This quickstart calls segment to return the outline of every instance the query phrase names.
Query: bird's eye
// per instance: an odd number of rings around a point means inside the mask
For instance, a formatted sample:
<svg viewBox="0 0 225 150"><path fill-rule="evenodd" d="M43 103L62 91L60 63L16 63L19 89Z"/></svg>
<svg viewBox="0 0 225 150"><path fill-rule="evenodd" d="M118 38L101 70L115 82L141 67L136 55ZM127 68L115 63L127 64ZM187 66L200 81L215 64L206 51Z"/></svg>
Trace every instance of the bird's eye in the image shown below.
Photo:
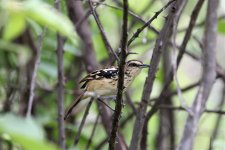
<svg viewBox="0 0 225 150"><path fill-rule="evenodd" d="M135 67L139 66L135 63L130 63L129 66Z"/></svg>

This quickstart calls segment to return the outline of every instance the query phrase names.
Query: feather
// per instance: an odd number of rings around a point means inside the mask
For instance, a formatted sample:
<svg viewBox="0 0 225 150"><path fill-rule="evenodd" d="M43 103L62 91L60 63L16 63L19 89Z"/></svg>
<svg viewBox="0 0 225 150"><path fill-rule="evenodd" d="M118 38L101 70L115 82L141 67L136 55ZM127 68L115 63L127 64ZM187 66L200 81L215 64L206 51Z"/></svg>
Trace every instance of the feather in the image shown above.
<svg viewBox="0 0 225 150"><path fill-rule="evenodd" d="M103 78L112 79L112 78L116 78L118 74L118 68L112 67L111 68L101 69L102 70L97 70L89 74L82 79L79 83L83 83L81 87L82 89L86 88L87 83L92 80L99 80Z"/></svg>

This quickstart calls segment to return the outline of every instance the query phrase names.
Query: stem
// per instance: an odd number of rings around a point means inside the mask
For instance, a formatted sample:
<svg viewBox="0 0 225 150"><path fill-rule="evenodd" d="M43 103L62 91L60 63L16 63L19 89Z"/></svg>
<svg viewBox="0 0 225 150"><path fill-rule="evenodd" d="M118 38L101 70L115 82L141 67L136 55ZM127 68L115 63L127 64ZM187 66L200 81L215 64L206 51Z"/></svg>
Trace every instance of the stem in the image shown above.
<svg viewBox="0 0 225 150"><path fill-rule="evenodd" d="M123 0L123 24L122 33L121 48L121 52L119 66L119 71L118 76L119 74L118 83L118 87L117 85L118 90L117 93L115 111L112 126L111 134L109 142L109 150L114 150L115 148L115 141L119 124L119 119L121 114L123 103L122 105L122 100L124 80L125 61L127 53L127 42L128 36L127 32L128 22L128 0Z"/></svg>

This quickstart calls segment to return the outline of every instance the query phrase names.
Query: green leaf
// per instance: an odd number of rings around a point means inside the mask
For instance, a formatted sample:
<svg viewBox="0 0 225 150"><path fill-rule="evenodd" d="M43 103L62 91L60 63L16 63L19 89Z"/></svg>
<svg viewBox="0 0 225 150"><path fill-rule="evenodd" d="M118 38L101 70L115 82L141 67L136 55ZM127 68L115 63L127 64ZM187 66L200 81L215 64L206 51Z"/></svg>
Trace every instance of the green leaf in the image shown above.
<svg viewBox="0 0 225 150"><path fill-rule="evenodd" d="M14 140L20 144L23 148L25 150L58 150L58 149L55 145L48 143L44 141L40 141L34 140L33 139L22 136L15 135L13 136L12 136Z"/></svg>
<svg viewBox="0 0 225 150"><path fill-rule="evenodd" d="M31 1L24 1L24 6L25 10L24 10L26 15L29 19L33 20L42 25L48 27L48 29L59 32L61 34L70 38L70 39L74 39L75 37L75 32L74 27L70 20L65 16L58 11L50 5L41 1L33 0L29 0Z"/></svg>
<svg viewBox="0 0 225 150"><path fill-rule="evenodd" d="M14 142L20 144L23 148L25 150L50 150L57 150L57 147L52 144L49 143L44 140L44 132L41 126L31 118L25 118L19 117L11 114L7 114L5 115L1 115L0 118L0 133L2 133L2 135L9 135L10 139Z"/></svg>
<svg viewBox="0 0 225 150"><path fill-rule="evenodd" d="M12 14L14 15L10 15L10 17L9 17L4 29L3 36L3 38L7 40L11 40L15 38L23 32L25 28L26 24L24 16L20 14Z"/></svg>
<svg viewBox="0 0 225 150"><path fill-rule="evenodd" d="M218 32L224 34L225 34L225 20L220 20L218 23Z"/></svg>
<svg viewBox="0 0 225 150"><path fill-rule="evenodd" d="M43 140L44 138L44 133L41 127L31 118L26 118L28 119L21 118L17 116L15 116L11 114L7 114L0 117L0 131L5 132L9 134L23 135L24 136L30 138L39 140ZM29 131L29 132L26 131L30 130Z"/></svg>
<svg viewBox="0 0 225 150"><path fill-rule="evenodd" d="M46 3L39 0L27 0L23 1L13 0L7 1L9 0L4 0L0 1L0 9L1 9L12 18L9 19L10 26L9 27L5 25L6 29L7 27L6 38L11 39L20 33L25 27L25 20L31 20L36 22L40 25L44 26L53 31L59 32L60 34L69 38L73 44L77 44L77 41L74 39L77 39L73 24L72 23L68 18L68 17L64 15L58 11L52 6Z"/></svg>

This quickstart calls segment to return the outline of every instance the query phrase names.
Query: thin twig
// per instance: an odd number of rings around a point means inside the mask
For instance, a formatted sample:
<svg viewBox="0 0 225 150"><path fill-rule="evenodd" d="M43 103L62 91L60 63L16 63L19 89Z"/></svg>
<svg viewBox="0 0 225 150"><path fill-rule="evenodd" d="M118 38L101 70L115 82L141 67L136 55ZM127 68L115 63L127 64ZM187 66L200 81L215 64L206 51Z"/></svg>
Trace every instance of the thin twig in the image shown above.
<svg viewBox="0 0 225 150"><path fill-rule="evenodd" d="M38 69L40 63L40 59L41 53L42 45L44 38L45 33L47 29L48 28L44 28L42 32L38 37L38 42L37 46L35 59L34 62L35 60L34 68L32 74L30 85L30 91L28 103L28 107L26 115L28 118L31 114L33 104L34 96L34 91L36 86L35 82L36 84L36 77Z"/></svg>
<svg viewBox="0 0 225 150"><path fill-rule="evenodd" d="M133 17L135 19L139 21L144 24L146 24L146 21L132 11L130 10L128 10L129 15ZM110 5L106 3L99 2L95 2L97 3L108 7L114 9L122 11L123 9L123 8L115 6ZM154 32L154 33L159 34L159 31L155 28L149 24L148 27L148 28Z"/></svg>
<svg viewBox="0 0 225 150"><path fill-rule="evenodd" d="M155 146L156 149L165 150L163 149L174 150L175 148L175 144L176 138L175 133L176 125L174 117L175 119L175 113L172 111L168 109L161 109L158 114L159 118L158 125L159 126L157 134L155 138L156 143ZM163 75L162 84L164 84L164 80L165 81L172 66L172 55L173 57L172 52L169 44L168 43L165 47L165 49L162 53L162 65ZM142 137L140 145L141 149L146 150L148 149L148 134L149 132L148 123L144 124L144 125L142 133ZM168 105L173 105L172 97L170 97L168 96L166 101L163 102L163 104ZM167 92L171 92L173 88L169 88ZM172 33L169 35L170 37L171 40L172 38L173 33ZM173 23L173 25L174 27L176 23ZM172 26L171 29L173 28Z"/></svg>
<svg viewBox="0 0 225 150"><path fill-rule="evenodd" d="M172 39L171 37L172 41L171 40L172 44L172 69L173 71L174 79L176 86L177 94L179 98L180 102L180 104L181 104L183 108L185 108L187 112L191 115L193 115L193 113L188 106L183 96L179 83L177 76L177 71L176 56L176 42L177 26L177 22L174 21L172 31Z"/></svg>
<svg viewBox="0 0 225 150"><path fill-rule="evenodd" d="M96 118L93 129L92 130L91 135L86 146L86 150L88 150L92 142L96 129L100 115L100 113L99 113Z"/></svg>
<svg viewBox="0 0 225 150"><path fill-rule="evenodd" d="M102 100L103 99L98 98L97 100L101 102L102 103L111 110L114 111L109 105Z"/></svg>
<svg viewBox="0 0 225 150"><path fill-rule="evenodd" d="M124 78L125 62L127 54L127 43L128 35L127 31L128 27L128 0L123 0L123 23L122 30L121 49L120 61L119 65L118 80L116 101L115 111L113 119L112 128L110 137L109 142L109 150L115 150L115 144L117 132L119 124L119 121L123 105L122 98L124 86Z"/></svg>
<svg viewBox="0 0 225 150"><path fill-rule="evenodd" d="M198 81L194 83L189 85L188 86L181 89L182 92L185 92L194 88L197 86L199 86L200 82ZM171 97L177 94L177 91L175 90L171 92L168 92L166 95L166 97ZM151 102L155 101L159 100L157 99L159 98L152 98L152 100L151 98L149 102L150 102L149 104L151 105Z"/></svg>
<svg viewBox="0 0 225 150"><path fill-rule="evenodd" d="M79 28L83 23L83 22L87 20L88 18L92 13L92 8L90 8L82 18L77 22L76 27ZM95 7L96 10L99 5L100 7L100 3L97 3Z"/></svg>
<svg viewBox="0 0 225 150"><path fill-rule="evenodd" d="M221 78L225 84L225 71L221 66L220 64L216 63L216 66L217 78ZM187 50L185 50L185 54L192 58L193 59L197 61L201 61L200 62L202 61L201 58L196 55L192 53ZM181 49L179 48L181 47L177 46L178 49Z"/></svg>
<svg viewBox="0 0 225 150"><path fill-rule="evenodd" d="M57 66L58 76L57 93L57 98L58 116L58 131L59 133L58 142L62 150L66 150L65 143L65 132L64 115L64 57L63 53L64 41L63 37L58 34L57 35L57 46L56 50L57 56ZM55 4L54 2L55 7L59 12L60 10L60 0L55 0Z"/></svg>
<svg viewBox="0 0 225 150"><path fill-rule="evenodd" d="M80 135L82 131L83 127L87 117L92 103L94 99L95 98L91 98L85 110L85 112L83 116L82 120L77 133L74 140L74 145L75 147L78 143L80 138Z"/></svg>
<svg viewBox="0 0 225 150"><path fill-rule="evenodd" d="M182 43L180 47L180 51L177 58L177 66L179 66L180 62L185 51L185 49L189 40L191 36L192 32L193 29L199 13L204 2L204 0L199 0L194 9L192 13L190 23L189 21L189 26L187 30Z"/></svg>
<svg viewBox="0 0 225 150"><path fill-rule="evenodd" d="M89 0L89 5L91 9L92 14L95 20L100 31L101 36L104 43L106 47L106 50L107 48L109 55L110 53L109 57L110 59L113 55L118 62L119 62L119 58L115 52L114 51L109 42L104 30L99 18L97 12L95 11L96 5L94 9L94 7L91 1L92 0Z"/></svg>
<svg viewBox="0 0 225 150"><path fill-rule="evenodd" d="M148 1L148 4L146 4L144 10L143 8L139 14L142 16L146 13L146 11L150 10L151 8L152 6L153 8L155 1L156 3L156 0L155 0ZM136 24L137 19L136 18L132 18L129 29L129 32Z"/></svg>
<svg viewBox="0 0 225 150"><path fill-rule="evenodd" d="M195 25L195 28L202 27L205 23L205 19ZM218 21L223 20L225 19L225 15L222 15L218 17ZM179 30L178 29L178 33L183 32L187 30L187 28L183 28Z"/></svg>
<svg viewBox="0 0 225 150"><path fill-rule="evenodd" d="M176 106L164 105L160 105L159 104L158 109L170 109L176 111L186 111L187 113L187 111L184 107L180 106ZM224 110L220 110L219 108L219 110L209 109L204 109L203 112L206 113L210 113L214 114L225 115L225 111Z"/></svg>
<svg viewBox="0 0 225 150"><path fill-rule="evenodd" d="M148 26L150 26L148 25L152 23L151 22L155 20L161 12L165 10L169 5L170 7L170 3L171 4L176 0L172 0L170 1L162 8L154 14L154 16L149 19L143 26L138 29L137 30L129 40L128 42L128 46L135 40L144 29Z"/></svg>

